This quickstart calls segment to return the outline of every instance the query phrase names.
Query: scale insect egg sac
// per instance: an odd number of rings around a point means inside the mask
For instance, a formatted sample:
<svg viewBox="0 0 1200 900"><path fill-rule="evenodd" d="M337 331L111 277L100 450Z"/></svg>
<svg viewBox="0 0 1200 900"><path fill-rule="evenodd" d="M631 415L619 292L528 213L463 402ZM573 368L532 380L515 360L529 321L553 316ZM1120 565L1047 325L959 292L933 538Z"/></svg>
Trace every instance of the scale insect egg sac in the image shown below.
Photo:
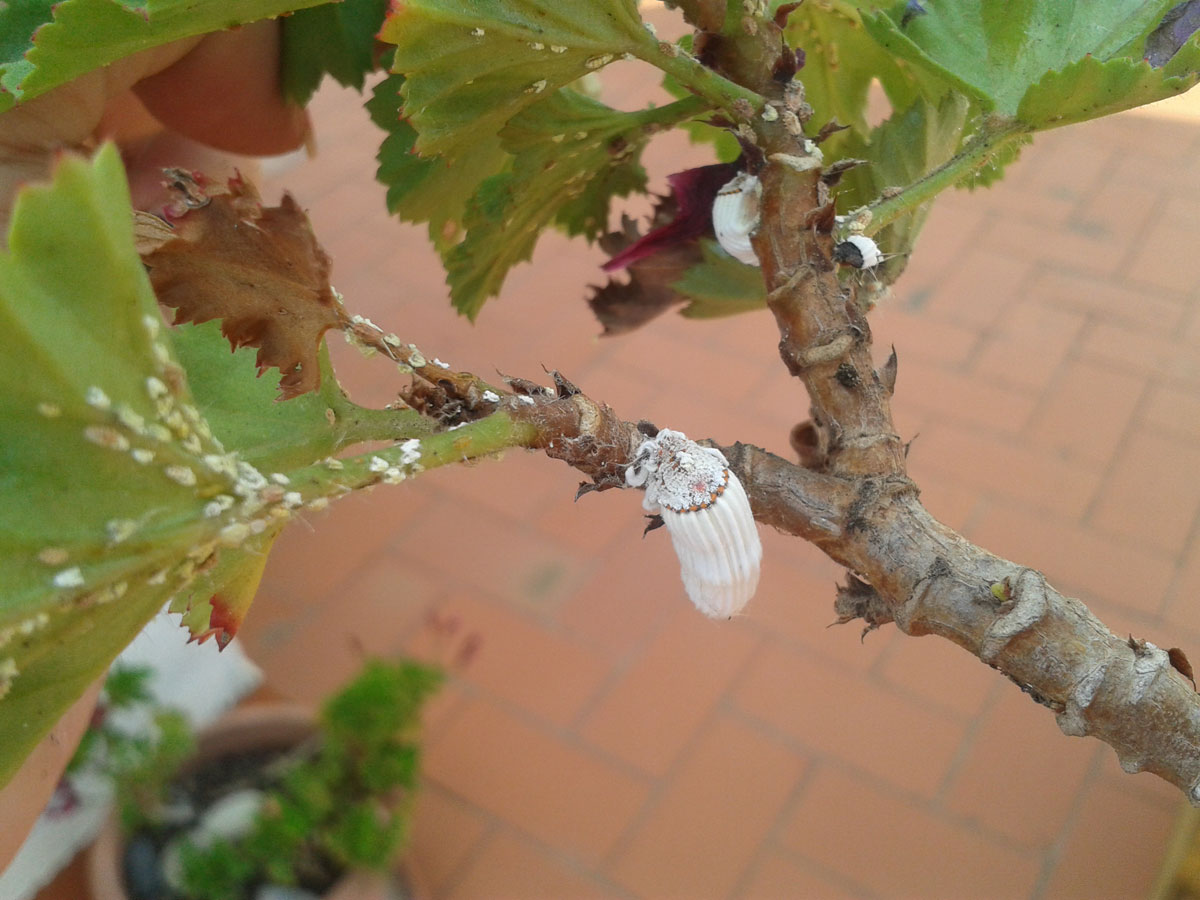
<svg viewBox="0 0 1200 900"><path fill-rule="evenodd" d="M745 490L720 451L698 445L679 432L662 429L655 438L642 442L625 474L628 485L645 488L644 509L663 518L680 563L682 580L689 597L700 611L711 618L726 619L740 612L755 592L760 574L762 547Z"/></svg>

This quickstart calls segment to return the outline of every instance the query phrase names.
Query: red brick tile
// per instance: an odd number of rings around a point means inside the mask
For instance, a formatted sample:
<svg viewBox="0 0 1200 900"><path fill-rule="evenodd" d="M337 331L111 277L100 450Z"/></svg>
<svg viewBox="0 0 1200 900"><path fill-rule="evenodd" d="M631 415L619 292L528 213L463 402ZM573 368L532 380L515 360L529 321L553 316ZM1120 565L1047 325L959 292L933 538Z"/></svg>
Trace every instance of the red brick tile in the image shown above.
<svg viewBox="0 0 1200 900"><path fill-rule="evenodd" d="M721 717L708 727L683 759L645 820L629 836L627 845L610 867L614 879L641 897L724 897L732 890L760 843L766 836L804 769L804 759L728 717Z"/></svg>
<svg viewBox="0 0 1200 900"><path fill-rule="evenodd" d="M1153 385L1145 402L1141 407L1143 421L1157 430L1177 436L1200 441L1200 397L1191 392L1161 385Z"/></svg>
<svg viewBox="0 0 1200 900"><path fill-rule="evenodd" d="M430 471L422 476L431 487L435 487L442 493L442 505L452 508L483 508L502 516L523 520L533 517L555 496L571 498L579 479L560 462L548 458L543 453L514 448L498 456Z"/></svg>
<svg viewBox="0 0 1200 900"><path fill-rule="evenodd" d="M899 411L912 406L938 420L961 422L1004 432L1017 432L1021 430L1034 410L1037 396L1031 391L1001 386L988 374L968 375L946 368L912 360L899 363L893 407Z"/></svg>
<svg viewBox="0 0 1200 900"><path fill-rule="evenodd" d="M1154 165L1142 167L1166 173L1194 160L1195 132L1193 125L1196 112L1195 99L1189 94L1175 96L1151 105L1137 108L1086 124L1104 127L1103 138L1122 151L1121 155L1153 161ZM1087 137L1086 131L1081 137Z"/></svg>
<svg viewBox="0 0 1200 900"><path fill-rule="evenodd" d="M1017 172L1012 180L1021 187L1051 195L1063 196L1074 201L1084 197L1093 186L1099 183L1112 166L1114 152L1099 135L1105 132L1106 122L1082 123L1069 131L1049 132L1037 135L1032 146L1024 149L1020 163L1025 169ZM998 194L1008 186L1009 177L995 189Z"/></svg>
<svg viewBox="0 0 1200 900"><path fill-rule="evenodd" d="M264 587L241 634L252 657L267 670L272 686L294 698L318 701L354 675L367 658L393 656L401 651L406 637L416 628L438 592L437 586L428 578L385 557L374 561L318 602L298 607L290 602L279 603L270 584Z"/></svg>
<svg viewBox="0 0 1200 900"><path fill-rule="evenodd" d="M1033 264L1027 259L998 251L987 242L980 242L954 262L955 267L949 277L941 277L935 282L936 288L923 302L907 304L911 308L966 325L984 326L995 321L1007 304L1024 295Z"/></svg>
<svg viewBox="0 0 1200 900"><path fill-rule="evenodd" d="M1193 197L1168 195L1166 202L1159 207L1156 217L1142 235L1137 249L1124 272L1126 278L1169 290L1188 292L1200 282L1200 255L1179 251L1181 236L1200 233L1200 214Z"/></svg>
<svg viewBox="0 0 1200 900"><path fill-rule="evenodd" d="M747 626L791 641L822 658L834 660L857 671L867 671L897 636L891 625L862 636L863 624L860 620L837 626L834 605L837 584L845 582L845 570L796 538L763 529L764 558L762 575L756 595L745 610L744 621Z"/></svg>
<svg viewBox="0 0 1200 900"><path fill-rule="evenodd" d="M1135 897L1148 896L1162 861L1175 813L1161 808L1129 793L1101 783L1087 793L1067 835L1066 841L1045 891L1045 896L1068 900L1103 897Z"/></svg>
<svg viewBox="0 0 1200 900"><path fill-rule="evenodd" d="M1048 269L1037 273L1029 285L1028 300L1061 309L1093 314L1106 320L1124 322L1146 331L1167 332L1178 325L1184 308L1183 300L1173 293L1135 288L1116 280L1096 277L1093 273Z"/></svg>
<svg viewBox="0 0 1200 900"><path fill-rule="evenodd" d="M914 313L897 304L885 303L872 314L870 321L877 357L881 363L885 361L892 345L896 346L898 357L906 362L910 357L947 366L957 366L968 360L979 339L976 329Z"/></svg>
<svg viewBox="0 0 1200 900"><path fill-rule="evenodd" d="M899 898L1025 898L1031 895L1038 873L1038 861L1030 855L1011 850L969 828L955 826L919 805L828 768L819 770L783 831L781 842L790 851L835 872L879 896ZM875 738L880 751L895 752L884 737Z"/></svg>
<svg viewBox="0 0 1200 900"><path fill-rule="evenodd" d="M1034 510L1025 510L1005 504L995 504L969 529L969 538L991 552L1013 561L1042 571L1057 588L1065 592L1084 591L1104 600L1131 610L1154 615L1159 609L1174 568L1170 560L1128 545L1126 541L1109 538Z"/></svg>
<svg viewBox="0 0 1200 900"><path fill-rule="evenodd" d="M891 642L876 669L884 682L906 691L923 702L952 714L973 719L977 717L999 682L1000 675L969 653L947 640L933 636L924 636L919 639L902 636Z"/></svg>
<svg viewBox="0 0 1200 900"><path fill-rule="evenodd" d="M976 487L993 496L1013 498L1034 507L1074 517L1082 516L1100 480L1099 474L1053 459L1028 447L1026 441L992 436L952 424L935 423L925 429L907 454L910 472L919 485L946 475L967 487Z"/></svg>
<svg viewBox="0 0 1200 900"><path fill-rule="evenodd" d="M540 612L547 612L555 608L569 595L584 569L583 561L550 539L538 534L522 523L480 508L448 503L434 506L422 519L420 536L404 542L397 549L398 556L439 573L454 588L473 588L492 596L515 602Z"/></svg>
<svg viewBox="0 0 1200 900"><path fill-rule="evenodd" d="M942 476L938 475L919 483L921 501L925 508L941 522L959 531L965 528L980 503L980 491L976 488L964 487Z"/></svg>
<svg viewBox="0 0 1200 900"><path fill-rule="evenodd" d="M1096 740L1065 737L1056 724L1053 712L1034 703L1029 697L997 674L1004 686L997 702L988 709L971 739L967 752L953 773L943 801L948 809L1001 834L1014 842L1042 852L1052 844L1065 825L1101 746Z"/></svg>
<svg viewBox="0 0 1200 900"><path fill-rule="evenodd" d="M1169 622L1195 630L1200 630L1200 605L1195 601L1200 595L1200 541L1194 541L1188 551L1183 557L1171 591L1169 601L1163 617Z"/></svg>
<svg viewBox="0 0 1200 900"><path fill-rule="evenodd" d="M1114 371L1109 366L1083 361L1071 361L1050 386L1026 433L1033 442L1052 451L1056 457L1085 464L1098 470L1110 460L1136 411L1145 388L1145 379L1140 376Z"/></svg>
<svg viewBox="0 0 1200 900"><path fill-rule="evenodd" d="M418 792L412 822L411 844L406 856L412 859L431 888L440 895L443 887L456 878L474 849L481 844L490 827L490 817L433 784L424 784Z"/></svg>
<svg viewBox="0 0 1200 900"><path fill-rule="evenodd" d="M663 775L693 738L735 676L753 652L758 639L732 623L711 621L690 608L674 615L623 675L604 695L579 728L580 733L588 742L640 770L655 775Z"/></svg>
<svg viewBox="0 0 1200 900"><path fill-rule="evenodd" d="M643 494L617 490L589 493L576 500L573 493L562 490L556 483L554 492L545 499L535 517L535 522L540 532L553 537L574 549L593 556L599 556L624 538L640 535L645 523L645 514L641 504ZM572 470L572 481L578 484L589 480ZM542 460L543 464L564 465L560 463Z"/></svg>
<svg viewBox="0 0 1200 900"><path fill-rule="evenodd" d="M749 392L747 372L759 373L768 367L782 366L774 352L778 339L764 345L756 356L738 356L729 352L725 347L711 348L695 340L685 331L680 341L664 335L665 330L649 327L618 339L615 352L606 360L607 364L641 376L660 386L664 383L678 389L679 393L701 392L707 401L721 407L743 401ZM683 323L694 330L695 323Z"/></svg>
<svg viewBox="0 0 1200 900"><path fill-rule="evenodd" d="M1083 327L1084 317L1079 313L1057 310L1047 306L1026 302L1014 306L984 338L981 348L973 356L970 369L976 376L989 382L1039 392L1047 385L1067 355Z"/></svg>
<svg viewBox="0 0 1200 900"><path fill-rule="evenodd" d="M471 700L442 733L426 745L425 766L426 777L468 801L509 822L543 842L591 865L596 863L609 852L645 801L647 786L621 769L547 731L535 728L495 706Z"/></svg>
<svg viewBox="0 0 1200 900"><path fill-rule="evenodd" d="M677 567L662 542L625 535L620 537L607 556L601 558L591 577L565 601L556 614L556 620L572 635L619 660L639 650L649 637L688 602L682 588Z"/></svg>
<svg viewBox="0 0 1200 900"><path fill-rule="evenodd" d="M461 878L445 896L447 900L562 900L601 900L622 896L589 875L586 871L557 854L539 847L510 833L500 833L491 838L469 865Z"/></svg>
<svg viewBox="0 0 1200 900"><path fill-rule="evenodd" d="M1030 262L1112 275L1122 272L1121 262L1128 250L1131 238L1135 237L1138 223L1116 220L1103 223L1095 222L1091 228L1083 229L1073 217L1067 220L1066 226L1035 218L1023 217L994 222L992 229L981 238L993 250Z"/></svg>
<svg viewBox="0 0 1200 900"><path fill-rule="evenodd" d="M1200 506L1200 452L1184 440L1145 434L1135 434L1124 446L1104 484L1088 523L1098 530L1125 539L1132 544L1172 554L1179 553L1184 549Z"/></svg>
<svg viewBox="0 0 1200 900"><path fill-rule="evenodd" d="M353 578L374 556L399 539L406 530L419 522L427 507L420 496L399 485L360 491L336 501L325 512L305 515L303 519L292 523L276 541L269 557L261 593L272 598L281 608L300 609L324 602L340 584Z"/></svg>
<svg viewBox="0 0 1200 900"><path fill-rule="evenodd" d="M817 898L824 900L863 900L867 895L856 891L834 876L827 876L816 871L812 865L790 859L775 851L768 851L752 870L742 887L734 894L735 900L779 900L785 898Z"/></svg>
<svg viewBox="0 0 1200 900"><path fill-rule="evenodd" d="M551 632L541 623L519 610L475 596L458 593L437 603L437 611L444 617L454 617L460 622L462 633L479 635L478 649L464 669L461 678L553 724L567 725L597 690L609 671L607 661L578 642Z"/></svg>
<svg viewBox="0 0 1200 900"><path fill-rule="evenodd" d="M1081 355L1125 372L1157 375L1169 381L1183 381L1193 385L1200 382L1200 355L1185 343L1138 332L1132 332L1118 324L1098 323L1086 334L1081 345ZM1200 262L1200 253L1195 257Z"/></svg>
<svg viewBox="0 0 1200 900"><path fill-rule="evenodd" d="M1184 804L1185 793L1166 780L1147 772L1131 774L1121 769L1115 753L1110 748L1104 748L1101 753L1099 771L1097 782L1130 794L1169 812L1177 813Z"/></svg>
<svg viewBox="0 0 1200 900"><path fill-rule="evenodd" d="M769 643L760 651L735 692L737 706L751 715L777 728L816 754L847 761L908 790L932 795L940 785L963 738L964 726L872 680L845 672L831 664Z"/></svg>

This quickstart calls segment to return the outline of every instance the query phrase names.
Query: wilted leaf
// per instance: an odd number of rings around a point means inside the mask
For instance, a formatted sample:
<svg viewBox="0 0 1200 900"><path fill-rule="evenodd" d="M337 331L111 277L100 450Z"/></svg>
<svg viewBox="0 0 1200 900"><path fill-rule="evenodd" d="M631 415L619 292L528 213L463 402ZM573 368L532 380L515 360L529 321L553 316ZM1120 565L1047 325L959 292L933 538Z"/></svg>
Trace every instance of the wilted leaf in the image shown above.
<svg viewBox="0 0 1200 900"><path fill-rule="evenodd" d="M588 299L589 306L602 325L607 337L632 331L674 306L686 301L672 285L686 270L702 258L698 241L690 240L670 245L627 264L628 281L610 280L607 284L596 288ZM619 255L622 250L638 241L640 236L636 223L628 217L622 217L623 231L611 233L600 239L600 246L608 252ZM651 229L667 223L675 216L676 204L672 197L660 199L651 222Z"/></svg>
<svg viewBox="0 0 1200 900"><path fill-rule="evenodd" d="M176 223L176 238L143 256L160 303L176 309L175 323L222 320L222 332L234 347L258 346L257 364L260 372L271 366L281 370L281 398L288 399L320 387L319 346L324 331L343 326L348 320L329 283L330 260L318 244L305 214L288 193L279 207L263 208L254 187L236 178L225 188L209 189L209 203L181 214Z"/></svg>

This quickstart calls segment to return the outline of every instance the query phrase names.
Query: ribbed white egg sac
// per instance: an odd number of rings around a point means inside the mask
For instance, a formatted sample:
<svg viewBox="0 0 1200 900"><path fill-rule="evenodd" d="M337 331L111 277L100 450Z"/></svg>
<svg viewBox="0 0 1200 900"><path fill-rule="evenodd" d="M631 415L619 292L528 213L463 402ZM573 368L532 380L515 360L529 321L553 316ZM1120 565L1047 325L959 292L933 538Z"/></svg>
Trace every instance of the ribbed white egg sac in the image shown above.
<svg viewBox="0 0 1200 900"><path fill-rule="evenodd" d="M745 491L736 476L730 473L726 489L712 505L696 511L675 512L664 508L661 513L680 562L682 580L689 597L698 610L711 618L728 619L739 613L755 593L760 575L762 548Z"/></svg>
<svg viewBox="0 0 1200 900"><path fill-rule="evenodd" d="M661 515L679 560L684 587L695 606L708 617L726 619L740 612L755 592L760 574L762 548L745 490L719 450L698 445L681 433L664 429L654 438L641 443L625 475L628 484L647 488L643 504L646 511Z"/></svg>

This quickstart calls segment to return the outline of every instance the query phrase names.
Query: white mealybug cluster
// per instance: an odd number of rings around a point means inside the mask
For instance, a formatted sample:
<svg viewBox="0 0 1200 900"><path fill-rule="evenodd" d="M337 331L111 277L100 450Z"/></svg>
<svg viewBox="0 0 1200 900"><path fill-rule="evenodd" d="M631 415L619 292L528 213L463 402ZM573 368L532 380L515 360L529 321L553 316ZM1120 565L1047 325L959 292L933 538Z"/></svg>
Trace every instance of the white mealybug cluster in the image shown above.
<svg viewBox="0 0 1200 900"><path fill-rule="evenodd" d="M712 209L712 217L715 235L722 248L732 256L744 263L759 266L759 261L750 243L750 237L757 229L760 220L761 182L757 177L746 172L741 172L718 190Z"/></svg>
<svg viewBox="0 0 1200 900"><path fill-rule="evenodd" d="M884 261L884 256L874 239L860 235L850 235L846 240L839 243L834 247L833 256L834 260L859 269L871 269Z"/></svg>
<svg viewBox="0 0 1200 900"><path fill-rule="evenodd" d="M633 462L625 471L626 482L633 487L645 486L644 509L663 518L680 562L682 579L690 599L701 612L712 618L729 618L741 611L756 590L760 573L762 547L745 490L720 451L700 446L678 431L663 430L639 446Z"/></svg>

